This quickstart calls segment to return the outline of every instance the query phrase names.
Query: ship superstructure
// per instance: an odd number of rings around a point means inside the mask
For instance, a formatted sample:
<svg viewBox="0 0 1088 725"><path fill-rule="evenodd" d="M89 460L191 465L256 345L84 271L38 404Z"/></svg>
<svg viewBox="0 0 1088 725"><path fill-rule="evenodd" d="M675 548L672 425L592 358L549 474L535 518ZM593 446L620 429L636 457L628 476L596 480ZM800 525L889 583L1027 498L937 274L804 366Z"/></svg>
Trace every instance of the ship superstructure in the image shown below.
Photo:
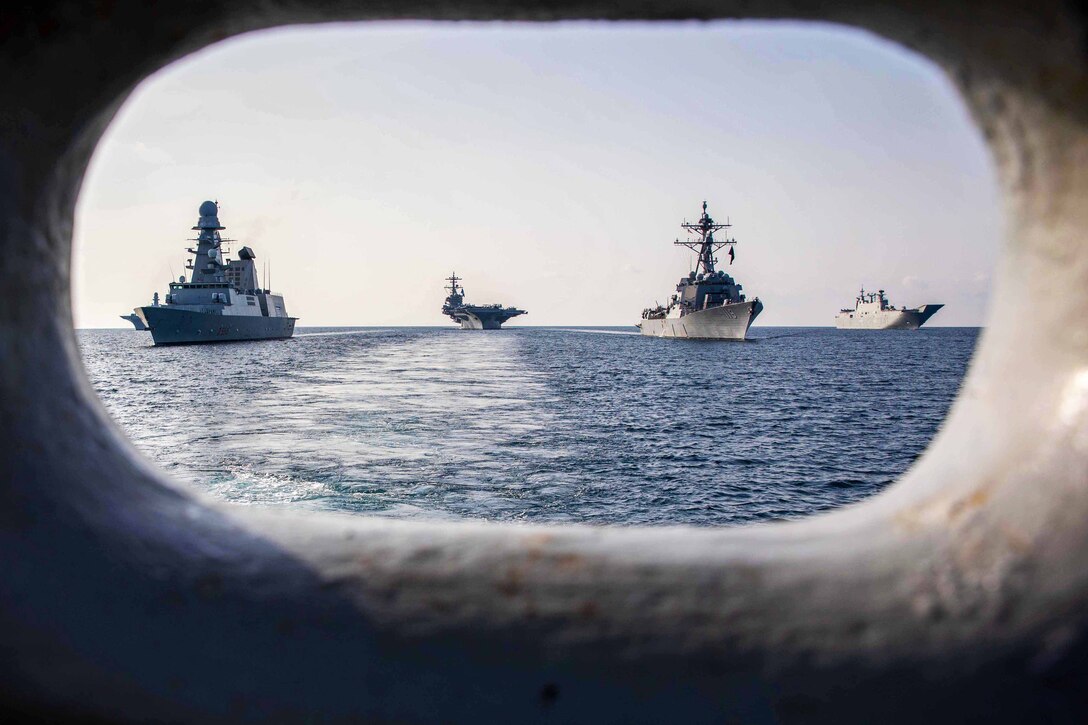
<svg viewBox="0 0 1088 725"><path fill-rule="evenodd" d="M875 293L867 293L863 287L855 300L854 308L842 308L835 319L837 329L917 329L945 305L941 304L928 304L912 309L904 307L896 308L890 304L883 288Z"/></svg>
<svg viewBox="0 0 1088 725"><path fill-rule="evenodd" d="M745 340L749 327L764 307L758 298L748 301L742 291L742 286L722 270L717 269L717 252L727 246L731 266L735 257L736 240L728 237L726 231L716 238L715 233L731 228L730 223L719 224L710 216L704 199L701 218L695 223L682 222L681 227L691 235L687 240L676 239L674 244L689 248L698 255L696 268L680 280L668 303L644 310L639 327L643 335L674 338Z"/></svg>
<svg viewBox="0 0 1088 725"><path fill-rule="evenodd" d="M514 307L504 307L499 304L475 305L464 302L465 289L457 284L463 280L453 273L446 280L450 284L444 288L449 292L442 307L442 312L460 325L462 329L490 330L500 329L502 324L516 316L527 314L526 310L521 310Z"/></svg>
<svg viewBox="0 0 1088 725"><path fill-rule="evenodd" d="M225 259L227 244L234 240L221 238L220 231L225 229L218 220L218 203L206 200L200 205L198 224L192 228L198 232L196 247L186 249L192 257L185 267L191 271L188 282L183 275L177 282L171 282L163 304L139 308L139 312L148 325L156 345L290 338L293 334L296 319L287 314L283 297L260 286L255 263L256 255L249 246L240 247L236 260Z"/></svg>

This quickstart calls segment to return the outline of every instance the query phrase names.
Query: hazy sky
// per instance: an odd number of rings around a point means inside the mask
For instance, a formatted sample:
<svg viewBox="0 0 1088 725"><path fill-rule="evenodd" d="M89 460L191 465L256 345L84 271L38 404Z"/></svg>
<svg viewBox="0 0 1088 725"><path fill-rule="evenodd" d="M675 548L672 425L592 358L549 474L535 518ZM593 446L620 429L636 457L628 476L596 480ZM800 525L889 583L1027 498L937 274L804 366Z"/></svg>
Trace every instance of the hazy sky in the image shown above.
<svg viewBox="0 0 1088 725"><path fill-rule="evenodd" d="M981 325L1001 231L994 171L981 139L948 80L929 62L862 32L814 25L746 23L642 25L577 23L557 25L463 24L361 24L295 28L257 33L218 44L152 76L130 97L97 149L79 201L76 226L74 310L78 327L123 326L120 318L180 274L200 201L217 198L227 235L253 247L301 325L442 325L443 278L453 269L464 278L469 302L501 302L530 310L518 323L538 325L626 325L636 323L643 308L667 297L691 264L691 252L671 245L683 218L697 218L704 197L716 219L730 218L738 244L731 274L766 306L756 325L828 325L861 285L888 290L893 304L947 303L931 324Z"/></svg>

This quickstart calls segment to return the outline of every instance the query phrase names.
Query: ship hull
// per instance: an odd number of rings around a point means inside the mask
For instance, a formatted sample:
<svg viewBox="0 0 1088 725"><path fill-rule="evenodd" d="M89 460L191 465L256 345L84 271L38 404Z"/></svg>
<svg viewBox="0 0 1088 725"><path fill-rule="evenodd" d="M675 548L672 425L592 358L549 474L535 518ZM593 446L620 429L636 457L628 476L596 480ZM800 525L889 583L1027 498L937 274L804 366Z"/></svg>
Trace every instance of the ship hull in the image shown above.
<svg viewBox="0 0 1088 725"><path fill-rule="evenodd" d="M678 318L643 319L639 326L642 335L669 338L720 340L745 340L750 326L763 309L762 303L758 300L724 305L691 313Z"/></svg>
<svg viewBox="0 0 1088 725"><path fill-rule="evenodd" d="M835 319L837 329L878 330L901 329L911 330L919 328L943 306L942 304L928 304L912 310L880 310L869 313L840 312Z"/></svg>
<svg viewBox="0 0 1088 725"><path fill-rule="evenodd" d="M297 318L211 314L186 310L172 309L168 306L141 308L156 345L168 345L284 339L292 337Z"/></svg>
<svg viewBox="0 0 1088 725"><path fill-rule="evenodd" d="M122 315L121 318L132 324L135 330L142 331L146 331L149 329L145 322L141 308L135 308L132 314L126 315Z"/></svg>
<svg viewBox="0 0 1088 725"><path fill-rule="evenodd" d="M461 329L476 330L496 330L501 329L502 324L517 315L508 313L502 310L493 310L488 309L476 310L469 308L460 308L450 316L461 325ZM524 314L520 312L516 314Z"/></svg>
<svg viewBox="0 0 1088 725"><path fill-rule="evenodd" d="M505 321L492 318L482 318L472 315L459 315L457 319L462 329L477 330L494 330L501 329L501 325Z"/></svg>

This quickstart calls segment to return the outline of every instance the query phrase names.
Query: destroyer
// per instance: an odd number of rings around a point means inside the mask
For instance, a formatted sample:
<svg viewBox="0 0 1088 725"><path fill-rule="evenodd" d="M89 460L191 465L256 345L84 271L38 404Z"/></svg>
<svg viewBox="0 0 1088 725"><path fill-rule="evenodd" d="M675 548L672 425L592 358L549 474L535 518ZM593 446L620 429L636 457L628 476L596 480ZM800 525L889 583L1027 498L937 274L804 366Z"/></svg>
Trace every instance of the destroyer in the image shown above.
<svg viewBox="0 0 1088 725"><path fill-rule="evenodd" d="M854 309L844 308L835 316L836 327L840 329L917 329L945 305L941 304L926 304L914 309L896 308L890 305L883 289L875 293L867 293L862 289L856 298Z"/></svg>
<svg viewBox="0 0 1088 725"><path fill-rule="evenodd" d="M442 308L442 313L448 316L454 321L460 324L462 329L494 330L500 329L502 324L514 317L528 312L512 307L503 307L499 304L479 305L465 304L464 299L464 288L458 286L458 282L463 281L453 273L447 280L450 284L445 289L450 292L446 299Z"/></svg>
<svg viewBox="0 0 1088 725"><path fill-rule="evenodd" d="M731 276L716 268L717 260L714 255L720 248L728 246L730 263L734 263L736 239L715 239L714 233L731 227L730 223L718 224L710 217L704 199L702 216L697 223L684 222L681 227L698 238L682 241L677 239L674 244L690 248L699 255L696 270L681 279L667 305L658 305L643 311L642 320L637 326L643 335L679 338L742 340L746 338L749 327L764 308L758 297L749 302L741 292L742 288Z"/></svg>
<svg viewBox="0 0 1088 725"><path fill-rule="evenodd" d="M187 283L184 276L177 282L171 282L163 305L139 307L139 312L147 324L156 345L290 338L293 334L296 319L287 315L283 297L260 287L254 261L256 256L251 248L244 246L239 250L237 260L224 259L225 245L233 240L221 238L219 232L224 229L218 218L218 203L206 200L199 208L199 221L192 229L198 232L197 247L186 249L194 257L185 267L193 271Z"/></svg>

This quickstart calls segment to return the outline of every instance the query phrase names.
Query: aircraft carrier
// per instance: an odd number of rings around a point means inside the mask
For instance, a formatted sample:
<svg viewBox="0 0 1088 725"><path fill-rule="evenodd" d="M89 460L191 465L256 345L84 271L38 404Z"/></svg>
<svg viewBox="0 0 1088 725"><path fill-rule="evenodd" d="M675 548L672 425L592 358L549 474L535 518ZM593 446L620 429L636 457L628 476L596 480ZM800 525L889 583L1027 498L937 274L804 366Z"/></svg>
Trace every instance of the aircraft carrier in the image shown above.
<svg viewBox="0 0 1088 725"><path fill-rule="evenodd" d="M186 249L192 258L185 267L192 271L189 281L183 276L176 282L171 282L164 304L141 307L138 311L150 329L155 345L282 339L293 336L296 319L287 315L283 296L261 287L255 265L256 256L251 248L244 246L239 249L236 260L225 259L226 244L232 241L221 237L219 232L225 229L218 220L218 203L206 200L199 206L199 221L192 229L198 232L197 246Z"/></svg>
<svg viewBox="0 0 1088 725"><path fill-rule="evenodd" d="M447 280L450 284L445 289L450 293L446 298L441 312L460 324L462 329L488 330L501 329L501 325L511 318L528 313L514 307L504 307L499 304L477 305L468 304L464 302L464 288L458 286L458 282L464 281L453 273Z"/></svg>
<svg viewBox="0 0 1088 725"><path fill-rule="evenodd" d="M844 308L835 316L836 327L840 329L918 329L944 305L940 304L926 304L914 309L896 308L889 303L884 290L880 290L876 293L866 293L863 287L855 300L854 309Z"/></svg>
<svg viewBox="0 0 1088 725"><path fill-rule="evenodd" d="M683 241L676 239L674 244L689 248L698 254L697 268L680 280L668 303L644 310L638 327L643 335L671 338L730 340L744 340L752 323L764 308L758 297L749 301L741 291L742 287L731 276L716 268L717 260L715 253L723 247L728 247L729 264L734 263L736 239L716 239L713 234L731 227L730 223L718 224L709 216L705 199L701 218L695 223L683 222L681 227L693 236Z"/></svg>

